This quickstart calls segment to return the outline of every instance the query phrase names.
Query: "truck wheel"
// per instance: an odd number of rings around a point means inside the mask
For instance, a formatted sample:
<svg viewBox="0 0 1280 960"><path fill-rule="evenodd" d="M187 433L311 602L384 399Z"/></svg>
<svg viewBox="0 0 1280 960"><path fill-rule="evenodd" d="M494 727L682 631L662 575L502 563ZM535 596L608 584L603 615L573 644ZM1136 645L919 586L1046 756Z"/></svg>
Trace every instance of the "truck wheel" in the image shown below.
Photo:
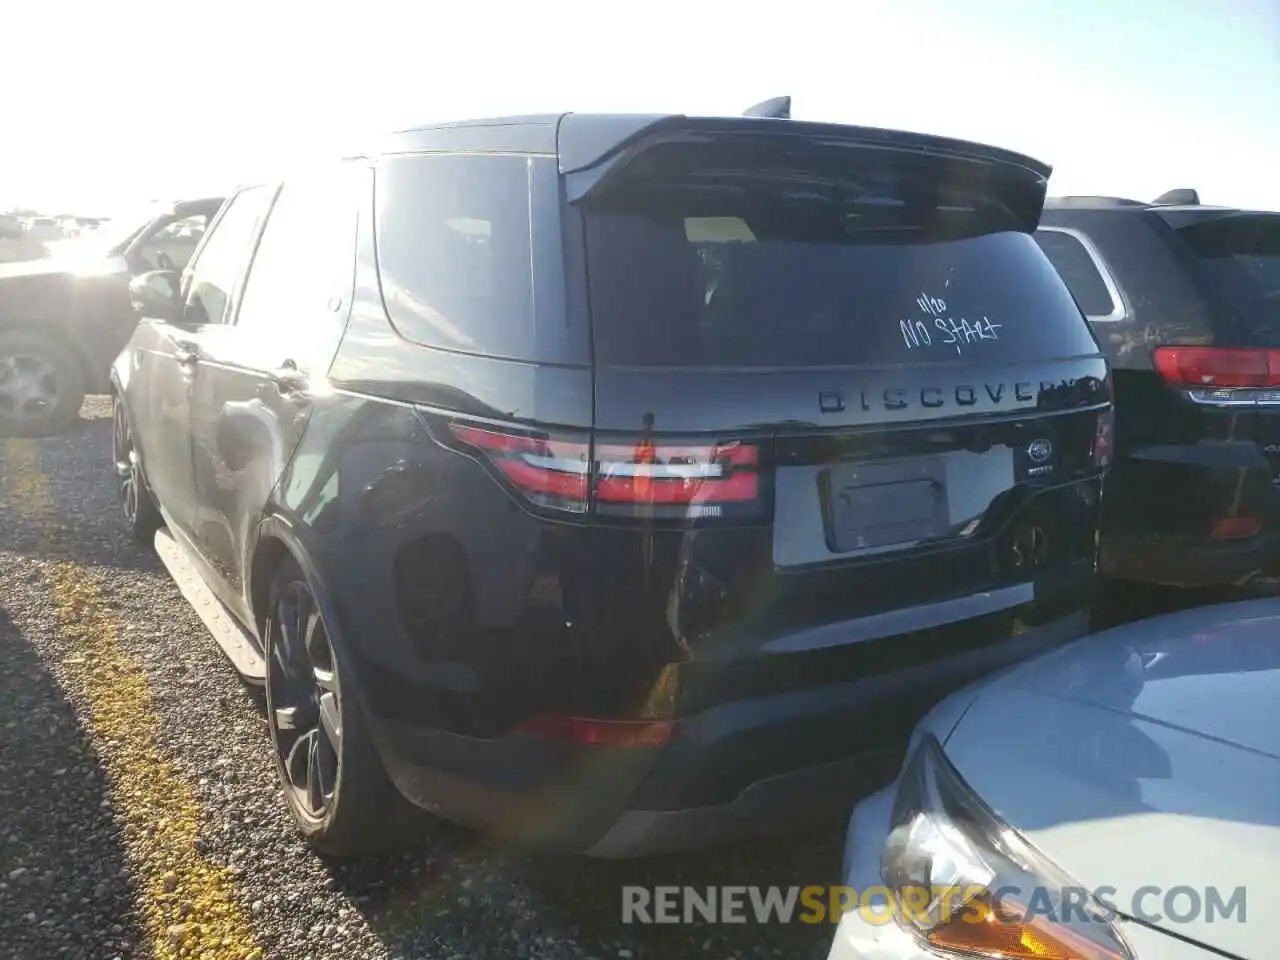
<svg viewBox="0 0 1280 960"><path fill-rule="evenodd" d="M38 436L57 433L67 428L77 417L85 395L85 378L80 362L73 352L57 340L39 332L26 330L0 331L0 435Z"/></svg>

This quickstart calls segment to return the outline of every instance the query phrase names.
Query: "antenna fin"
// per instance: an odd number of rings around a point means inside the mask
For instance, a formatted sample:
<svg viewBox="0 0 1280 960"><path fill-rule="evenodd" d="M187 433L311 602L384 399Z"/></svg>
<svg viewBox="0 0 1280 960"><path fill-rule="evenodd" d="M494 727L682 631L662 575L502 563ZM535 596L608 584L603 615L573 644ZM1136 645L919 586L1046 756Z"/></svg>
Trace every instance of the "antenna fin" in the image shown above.
<svg viewBox="0 0 1280 960"><path fill-rule="evenodd" d="M791 119L791 96L780 96L763 101L752 106L743 112L743 116L779 119Z"/></svg>

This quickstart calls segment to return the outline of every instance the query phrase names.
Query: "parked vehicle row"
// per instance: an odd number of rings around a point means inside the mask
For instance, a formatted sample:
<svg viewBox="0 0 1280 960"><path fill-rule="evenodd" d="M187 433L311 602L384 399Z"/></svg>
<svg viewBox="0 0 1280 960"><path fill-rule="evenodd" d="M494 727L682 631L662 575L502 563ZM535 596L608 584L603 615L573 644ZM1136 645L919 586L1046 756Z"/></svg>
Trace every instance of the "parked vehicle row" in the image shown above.
<svg viewBox="0 0 1280 960"><path fill-rule="evenodd" d="M21 216L10 213L0 213L0 239L19 239L27 237L35 241L54 241L77 236L85 231L95 229L105 221L99 218L75 217Z"/></svg>
<svg viewBox="0 0 1280 960"><path fill-rule="evenodd" d="M1188 195L1148 204L1088 197L1044 202L1050 167L1007 150L940 137L779 119L565 114L404 130L364 153L151 221L118 251L138 321L111 368L114 474L130 533L156 550L237 671L262 690L279 774L294 821L320 851L347 856L385 847L443 818L524 848L612 857L669 851L787 827L898 777L855 809L845 876L857 889L960 886L988 924L844 918L832 957L1085 957L1097 960L1249 953L1246 933L1103 919L1018 922L993 895L1010 881L1065 890L1070 882L1112 883L1113 871L1162 849L1160 879L1271 848L1268 832L1175 844L1170 831L1192 815L1266 818L1234 793L1202 798L1209 770L1262 796L1275 778L1270 741L1255 732L1268 707L1274 600L1086 636L1099 572L1169 584L1265 581L1271 567L1270 332L1276 297L1277 214L1207 208ZM181 238L192 216L211 218L189 258L142 254L157 228ZM1246 717L1233 724L1185 701L1226 685Z"/></svg>

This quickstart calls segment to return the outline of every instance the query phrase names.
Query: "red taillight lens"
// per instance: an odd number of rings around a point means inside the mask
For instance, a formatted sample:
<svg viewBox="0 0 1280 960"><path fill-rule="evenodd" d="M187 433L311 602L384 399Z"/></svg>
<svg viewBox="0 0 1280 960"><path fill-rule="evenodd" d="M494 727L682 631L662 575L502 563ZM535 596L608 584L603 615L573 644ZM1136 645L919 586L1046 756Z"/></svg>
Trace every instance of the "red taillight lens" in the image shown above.
<svg viewBox="0 0 1280 960"><path fill-rule="evenodd" d="M585 513L587 504L589 461L589 444L503 433L452 423L449 428L457 439L484 452L493 464L535 504L576 513Z"/></svg>
<svg viewBox="0 0 1280 960"><path fill-rule="evenodd" d="M517 731L524 734L583 746L630 747L661 746L670 740L675 731L675 723L669 720L614 720L554 715L543 715L531 719L517 727Z"/></svg>
<svg viewBox="0 0 1280 960"><path fill-rule="evenodd" d="M642 441L635 444L606 443L597 447L595 458L596 481L594 493L602 511L608 512L610 505L620 505L677 508L680 514L718 516L725 505L754 504L760 496L759 451L755 445L740 443L703 446L657 445Z"/></svg>
<svg viewBox="0 0 1280 960"><path fill-rule="evenodd" d="M626 444L611 440L597 445L593 464L588 442L507 433L456 423L449 426L456 439L479 451L534 504L584 514L592 498L599 514L676 520L756 516L762 503L759 447L750 443L732 442L706 445L658 444L644 440Z"/></svg>
<svg viewBox="0 0 1280 960"><path fill-rule="evenodd" d="M1280 351L1262 349L1195 346L1163 346L1154 351L1154 366L1163 379L1169 384L1199 391L1270 388L1280 386Z"/></svg>

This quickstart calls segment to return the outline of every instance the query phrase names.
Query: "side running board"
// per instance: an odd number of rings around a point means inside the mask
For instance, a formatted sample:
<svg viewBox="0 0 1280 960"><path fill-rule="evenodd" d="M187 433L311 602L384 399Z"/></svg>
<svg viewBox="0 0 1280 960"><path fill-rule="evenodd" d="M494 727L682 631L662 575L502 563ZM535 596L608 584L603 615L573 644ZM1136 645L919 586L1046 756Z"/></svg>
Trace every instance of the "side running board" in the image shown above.
<svg viewBox="0 0 1280 960"><path fill-rule="evenodd" d="M209 588L187 555L186 549L163 527L155 534L154 545L156 552L185 598L195 611L225 655L247 683L258 687L265 683L265 660L250 637L237 621L230 615Z"/></svg>

